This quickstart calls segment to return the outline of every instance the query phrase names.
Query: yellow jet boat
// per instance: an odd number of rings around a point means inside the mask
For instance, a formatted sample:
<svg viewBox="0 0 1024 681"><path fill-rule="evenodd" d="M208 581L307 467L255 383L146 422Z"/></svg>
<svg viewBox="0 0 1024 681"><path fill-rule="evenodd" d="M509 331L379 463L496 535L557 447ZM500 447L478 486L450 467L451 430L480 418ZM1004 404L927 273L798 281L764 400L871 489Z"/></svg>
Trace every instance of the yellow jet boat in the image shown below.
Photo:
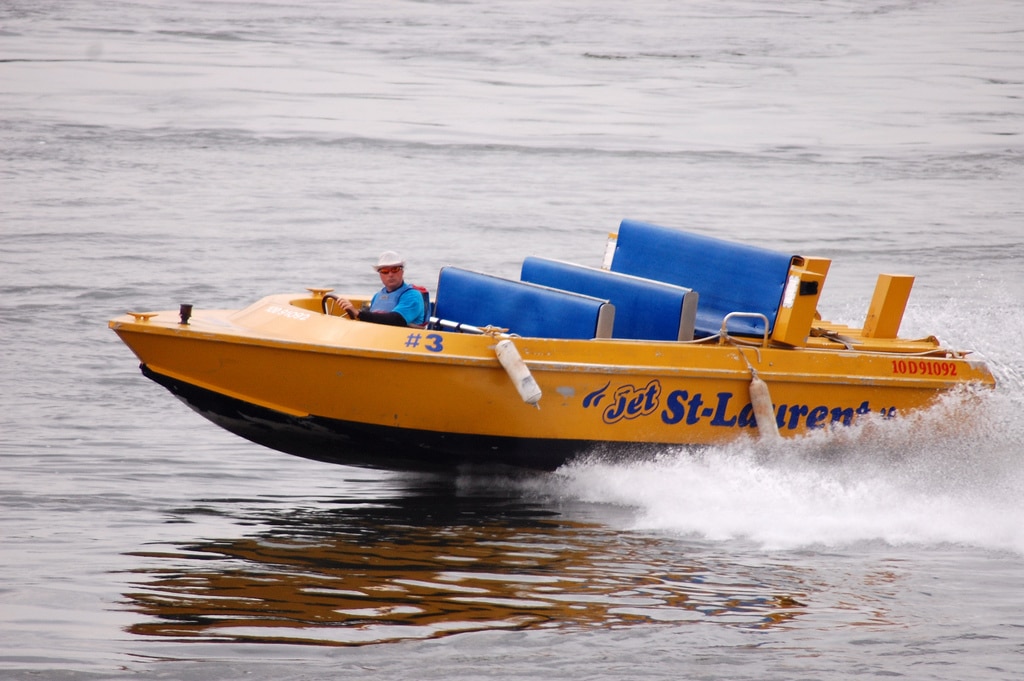
<svg viewBox="0 0 1024 681"><path fill-rule="evenodd" d="M334 463L397 469L422 469L470 463L553 469L579 455L627 456L668 446L718 444L744 437L775 439L853 423L866 417L889 418L928 407L939 395L962 386L994 387L995 381L985 364L968 358L968 352L945 347L934 337L907 339L897 336L914 278L898 274L880 274L861 329L823 321L816 310L831 260L774 251L632 220L622 220L599 268L538 257L525 258L518 281L452 266L442 268L429 303L431 318L425 327L400 327L349 320L336 305L331 289L311 288L305 293L271 295L243 309L130 312L108 323L139 359L144 373L211 421L247 439L290 454ZM368 297L349 296L357 305Z"/></svg>

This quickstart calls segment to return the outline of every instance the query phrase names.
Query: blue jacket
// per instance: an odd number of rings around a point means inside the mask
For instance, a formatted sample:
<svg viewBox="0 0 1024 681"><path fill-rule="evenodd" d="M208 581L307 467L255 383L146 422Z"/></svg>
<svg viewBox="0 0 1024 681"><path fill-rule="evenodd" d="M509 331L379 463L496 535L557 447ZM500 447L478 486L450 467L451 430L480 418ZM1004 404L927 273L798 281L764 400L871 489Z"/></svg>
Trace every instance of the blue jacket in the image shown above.
<svg viewBox="0 0 1024 681"><path fill-rule="evenodd" d="M384 288L375 293L371 301L370 312L395 312L401 315L408 325L417 325L425 323L426 314L423 297L420 291L414 288L409 283L404 283L400 288L390 292Z"/></svg>

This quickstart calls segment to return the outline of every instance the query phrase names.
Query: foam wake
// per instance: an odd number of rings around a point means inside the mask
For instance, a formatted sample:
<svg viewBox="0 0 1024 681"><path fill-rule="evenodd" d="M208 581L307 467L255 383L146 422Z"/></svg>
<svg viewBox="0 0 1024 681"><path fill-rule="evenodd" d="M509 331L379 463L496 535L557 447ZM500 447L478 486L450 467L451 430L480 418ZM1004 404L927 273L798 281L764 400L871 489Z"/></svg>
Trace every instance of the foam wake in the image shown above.
<svg viewBox="0 0 1024 681"><path fill-rule="evenodd" d="M632 507L635 513L634 529L663 531L713 540L746 539L775 550L820 545L832 547L867 542L924 545L959 544L1024 554L1024 465L1019 454L1022 434L1019 399L1009 392L950 394L932 409L898 420L869 422L859 426L818 433L769 447L750 440L724 447L682 448L626 463L595 460L578 462L561 468L553 478L540 486L567 499Z"/></svg>

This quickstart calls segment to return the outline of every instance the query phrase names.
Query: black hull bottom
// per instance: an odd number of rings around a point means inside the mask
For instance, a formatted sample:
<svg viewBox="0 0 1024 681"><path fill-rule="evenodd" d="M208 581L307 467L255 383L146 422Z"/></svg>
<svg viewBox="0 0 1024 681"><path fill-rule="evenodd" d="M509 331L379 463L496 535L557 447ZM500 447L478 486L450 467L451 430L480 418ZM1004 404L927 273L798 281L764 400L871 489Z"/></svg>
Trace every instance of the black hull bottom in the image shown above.
<svg viewBox="0 0 1024 681"><path fill-rule="evenodd" d="M635 454L641 446L580 440L560 440L482 436L386 427L313 416L299 418L229 397L158 373L144 364L140 366L144 375L163 386L201 415L221 427L252 442L296 456L336 464L397 470L436 470L468 465L487 467L506 466L544 470L553 470L579 455L631 451Z"/></svg>

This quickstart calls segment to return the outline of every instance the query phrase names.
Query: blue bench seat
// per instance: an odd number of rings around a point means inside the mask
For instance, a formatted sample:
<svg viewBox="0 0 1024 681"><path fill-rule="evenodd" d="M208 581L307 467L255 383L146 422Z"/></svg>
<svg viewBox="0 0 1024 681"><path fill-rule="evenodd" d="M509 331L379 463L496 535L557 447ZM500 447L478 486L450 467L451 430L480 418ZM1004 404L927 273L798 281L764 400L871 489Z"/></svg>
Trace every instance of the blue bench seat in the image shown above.
<svg viewBox="0 0 1024 681"><path fill-rule="evenodd" d="M694 331L699 338L719 334L724 317L731 312L761 313L768 319L768 334L772 331L795 256L784 253L632 220L623 220L619 227L611 271L662 281L695 290L700 294ZM736 318L729 322L729 333L759 337L765 334L764 322L755 318Z"/></svg>
<svg viewBox="0 0 1024 681"><path fill-rule="evenodd" d="M614 322L615 308L608 300L525 282L508 279L451 266L441 268L435 298L435 316L442 320L480 327L493 326L503 328L518 336L569 339L610 338Z"/></svg>
<svg viewBox="0 0 1024 681"><path fill-rule="evenodd" d="M658 281L562 261L536 257L529 257L524 260L521 271L521 280L609 300L615 307L615 319L611 337L624 339L672 341L693 339L698 299L698 294L690 289Z"/></svg>

